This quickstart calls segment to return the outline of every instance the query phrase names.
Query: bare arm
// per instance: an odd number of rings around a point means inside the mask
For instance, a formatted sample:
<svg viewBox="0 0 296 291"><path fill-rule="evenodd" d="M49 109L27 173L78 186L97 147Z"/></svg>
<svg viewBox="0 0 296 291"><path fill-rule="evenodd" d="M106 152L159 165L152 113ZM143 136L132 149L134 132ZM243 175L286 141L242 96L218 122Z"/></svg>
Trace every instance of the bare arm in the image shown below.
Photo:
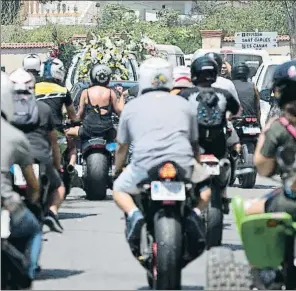
<svg viewBox="0 0 296 291"><path fill-rule="evenodd" d="M79 119L83 119L85 111L85 102L86 90L84 90L81 95L79 103L79 107L77 115L78 120Z"/></svg>
<svg viewBox="0 0 296 291"><path fill-rule="evenodd" d="M260 95L258 90L255 86L255 94L256 102L257 112L258 116L257 116L259 123L261 119L261 115L260 100Z"/></svg>
<svg viewBox="0 0 296 291"><path fill-rule="evenodd" d="M120 172L125 165L126 160L128 152L129 146L128 144L122 144L118 143L118 145L115 157L115 171L116 173Z"/></svg>
<svg viewBox="0 0 296 291"><path fill-rule="evenodd" d="M112 89L111 92L111 100L113 108L115 112L119 117L124 107L124 94L121 94L119 101L117 101L117 98L115 93Z"/></svg>
<svg viewBox="0 0 296 291"><path fill-rule="evenodd" d="M38 180L35 175L32 165L25 166L27 167L22 168L22 172L25 179L27 183L28 188L27 191L27 196L26 198L32 203L36 203L39 199L40 195L39 188L39 184Z"/></svg>
<svg viewBox="0 0 296 291"><path fill-rule="evenodd" d="M74 120L77 118L76 112L75 111L74 106L72 103L70 106L66 106L66 108L69 119Z"/></svg>
<svg viewBox="0 0 296 291"><path fill-rule="evenodd" d="M57 141L57 134L55 130L49 132L49 136L51 144L53 157L53 164L55 168L59 171L61 168L61 162L60 164L61 159L60 150Z"/></svg>

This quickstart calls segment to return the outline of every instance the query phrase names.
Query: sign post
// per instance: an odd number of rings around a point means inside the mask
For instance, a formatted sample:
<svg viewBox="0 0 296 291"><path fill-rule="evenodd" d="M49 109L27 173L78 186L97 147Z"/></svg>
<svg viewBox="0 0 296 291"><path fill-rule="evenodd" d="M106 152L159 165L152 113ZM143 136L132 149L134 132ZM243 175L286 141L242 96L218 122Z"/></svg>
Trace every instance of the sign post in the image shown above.
<svg viewBox="0 0 296 291"><path fill-rule="evenodd" d="M278 33L276 32L237 32L235 35L235 48L242 49L252 49L261 50L269 48L273 48L277 47L277 39Z"/></svg>

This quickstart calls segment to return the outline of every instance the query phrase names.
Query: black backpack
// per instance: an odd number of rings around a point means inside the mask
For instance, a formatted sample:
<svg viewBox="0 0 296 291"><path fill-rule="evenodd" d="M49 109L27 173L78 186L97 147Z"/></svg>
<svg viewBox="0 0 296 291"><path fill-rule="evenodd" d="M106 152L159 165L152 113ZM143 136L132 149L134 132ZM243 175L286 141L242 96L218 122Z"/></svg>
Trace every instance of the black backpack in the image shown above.
<svg viewBox="0 0 296 291"><path fill-rule="evenodd" d="M198 93L196 100L198 102L197 113L197 122L198 120L200 138L206 141L211 141L213 140L222 134L224 134L225 120L225 112L220 108L219 103L219 98L217 94L213 88L202 88Z"/></svg>
<svg viewBox="0 0 296 291"><path fill-rule="evenodd" d="M12 124L19 129L24 132L27 133L34 130L35 129L39 126L39 112L37 102L34 95L31 95L19 94L14 96L14 116Z"/></svg>

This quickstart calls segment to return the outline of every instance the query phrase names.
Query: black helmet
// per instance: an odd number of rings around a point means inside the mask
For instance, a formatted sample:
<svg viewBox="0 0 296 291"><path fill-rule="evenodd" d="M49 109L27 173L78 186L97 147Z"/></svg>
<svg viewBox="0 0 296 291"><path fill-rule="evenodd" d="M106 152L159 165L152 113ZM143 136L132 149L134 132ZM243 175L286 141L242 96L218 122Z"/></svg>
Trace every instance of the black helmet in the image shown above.
<svg viewBox="0 0 296 291"><path fill-rule="evenodd" d="M90 71L90 80L92 84L93 85L106 86L110 81L112 73L112 70L107 66L103 64L95 64Z"/></svg>
<svg viewBox="0 0 296 291"><path fill-rule="evenodd" d="M218 72L218 65L214 59L204 55L194 60L191 65L191 75L192 83L197 86L201 83L206 82L211 84L215 83L217 78Z"/></svg>
<svg viewBox="0 0 296 291"><path fill-rule="evenodd" d="M296 89L296 60L292 60L282 64L277 67L274 73L273 80L273 86L274 96L278 101L278 103L281 108L286 104L293 101L296 101L296 93L295 95Z"/></svg>
<svg viewBox="0 0 296 291"><path fill-rule="evenodd" d="M207 56L215 60L218 66L219 73L220 71L221 73L222 66L222 62L223 62L221 57L218 53L212 52L208 53L204 56Z"/></svg>
<svg viewBox="0 0 296 291"><path fill-rule="evenodd" d="M232 80L240 80L247 81L250 73L250 68L245 63L241 63L233 68L231 74Z"/></svg>

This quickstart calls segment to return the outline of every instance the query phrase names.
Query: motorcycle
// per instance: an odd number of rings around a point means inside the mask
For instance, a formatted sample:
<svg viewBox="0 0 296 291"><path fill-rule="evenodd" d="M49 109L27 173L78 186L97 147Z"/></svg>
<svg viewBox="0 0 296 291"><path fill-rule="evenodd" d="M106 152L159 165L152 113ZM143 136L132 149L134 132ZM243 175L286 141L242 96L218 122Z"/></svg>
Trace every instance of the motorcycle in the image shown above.
<svg viewBox="0 0 296 291"><path fill-rule="evenodd" d="M226 177L229 176L230 163L228 159L222 159L219 161L214 155L210 154L211 155L201 155L200 161L202 165L212 177L211 184L211 188L212 192L211 196L211 200L208 205L207 208L202 211L202 216L204 220L206 228L207 248L208 249L212 248L210 247L220 246L222 242L223 224L223 199L222 194L223 188L226 188L229 178Z"/></svg>
<svg viewBox="0 0 296 291"><path fill-rule="evenodd" d="M150 287L159 290L180 290L181 286L181 273L182 269L185 265L187 249L185 218L192 210L195 199L193 184L185 178L185 172L176 163L168 161L155 167L148 172L149 178L141 182L138 186L141 190L141 194L137 195L133 198L136 204L142 212L145 218L146 223L142 229L141 241L139 250L132 250L133 254L147 271L147 277ZM195 241L195 252L198 248L200 255L204 249L204 241L203 247L199 246L199 241Z"/></svg>
<svg viewBox="0 0 296 291"><path fill-rule="evenodd" d="M242 148L239 157L238 169L246 167L251 167L255 170L251 173L243 175L238 175L239 184L243 188L253 188L256 182L257 173L254 166L253 161L253 157L259 134L261 133L260 125L256 117L250 116L245 116L233 119L233 124L237 132L241 142Z"/></svg>
<svg viewBox="0 0 296 291"><path fill-rule="evenodd" d="M1 211L1 290L18 290L31 289L32 281L27 272L29 261L27 257L11 244L9 240L10 236L10 212L2 208Z"/></svg>
<svg viewBox="0 0 296 291"><path fill-rule="evenodd" d="M240 196L235 196L231 202L237 229L243 244L247 260L247 262L237 262L231 250L226 248L219 248L213 249L209 256L208 261L207 287L211 290L229 290L233 288L236 290L249 290L255 278L257 289L268 290L296 290L296 285L295 281L296 267L295 263L296 255L296 223L290 214L283 212L254 214L246 216L244 199ZM277 162L281 168L285 169L283 175L283 185L289 185L295 180L296 162L296 155L295 149L287 149L280 147L277 153ZM217 276L213 277L213 274L218 274L223 268L223 276ZM274 177L273 180L278 181Z"/></svg>
<svg viewBox="0 0 296 291"><path fill-rule="evenodd" d="M40 198L38 204L31 204L26 198L27 184L25 179L22 173L22 171L19 165L15 164L10 168L10 173L12 174L13 184L13 190L19 194L23 198L26 205L32 212L40 222L43 222L44 215L48 212L49 208L49 202L50 204L49 197L49 181L46 175L45 166L37 160L35 158L35 162L33 165L34 174L39 181L40 189Z"/></svg>

